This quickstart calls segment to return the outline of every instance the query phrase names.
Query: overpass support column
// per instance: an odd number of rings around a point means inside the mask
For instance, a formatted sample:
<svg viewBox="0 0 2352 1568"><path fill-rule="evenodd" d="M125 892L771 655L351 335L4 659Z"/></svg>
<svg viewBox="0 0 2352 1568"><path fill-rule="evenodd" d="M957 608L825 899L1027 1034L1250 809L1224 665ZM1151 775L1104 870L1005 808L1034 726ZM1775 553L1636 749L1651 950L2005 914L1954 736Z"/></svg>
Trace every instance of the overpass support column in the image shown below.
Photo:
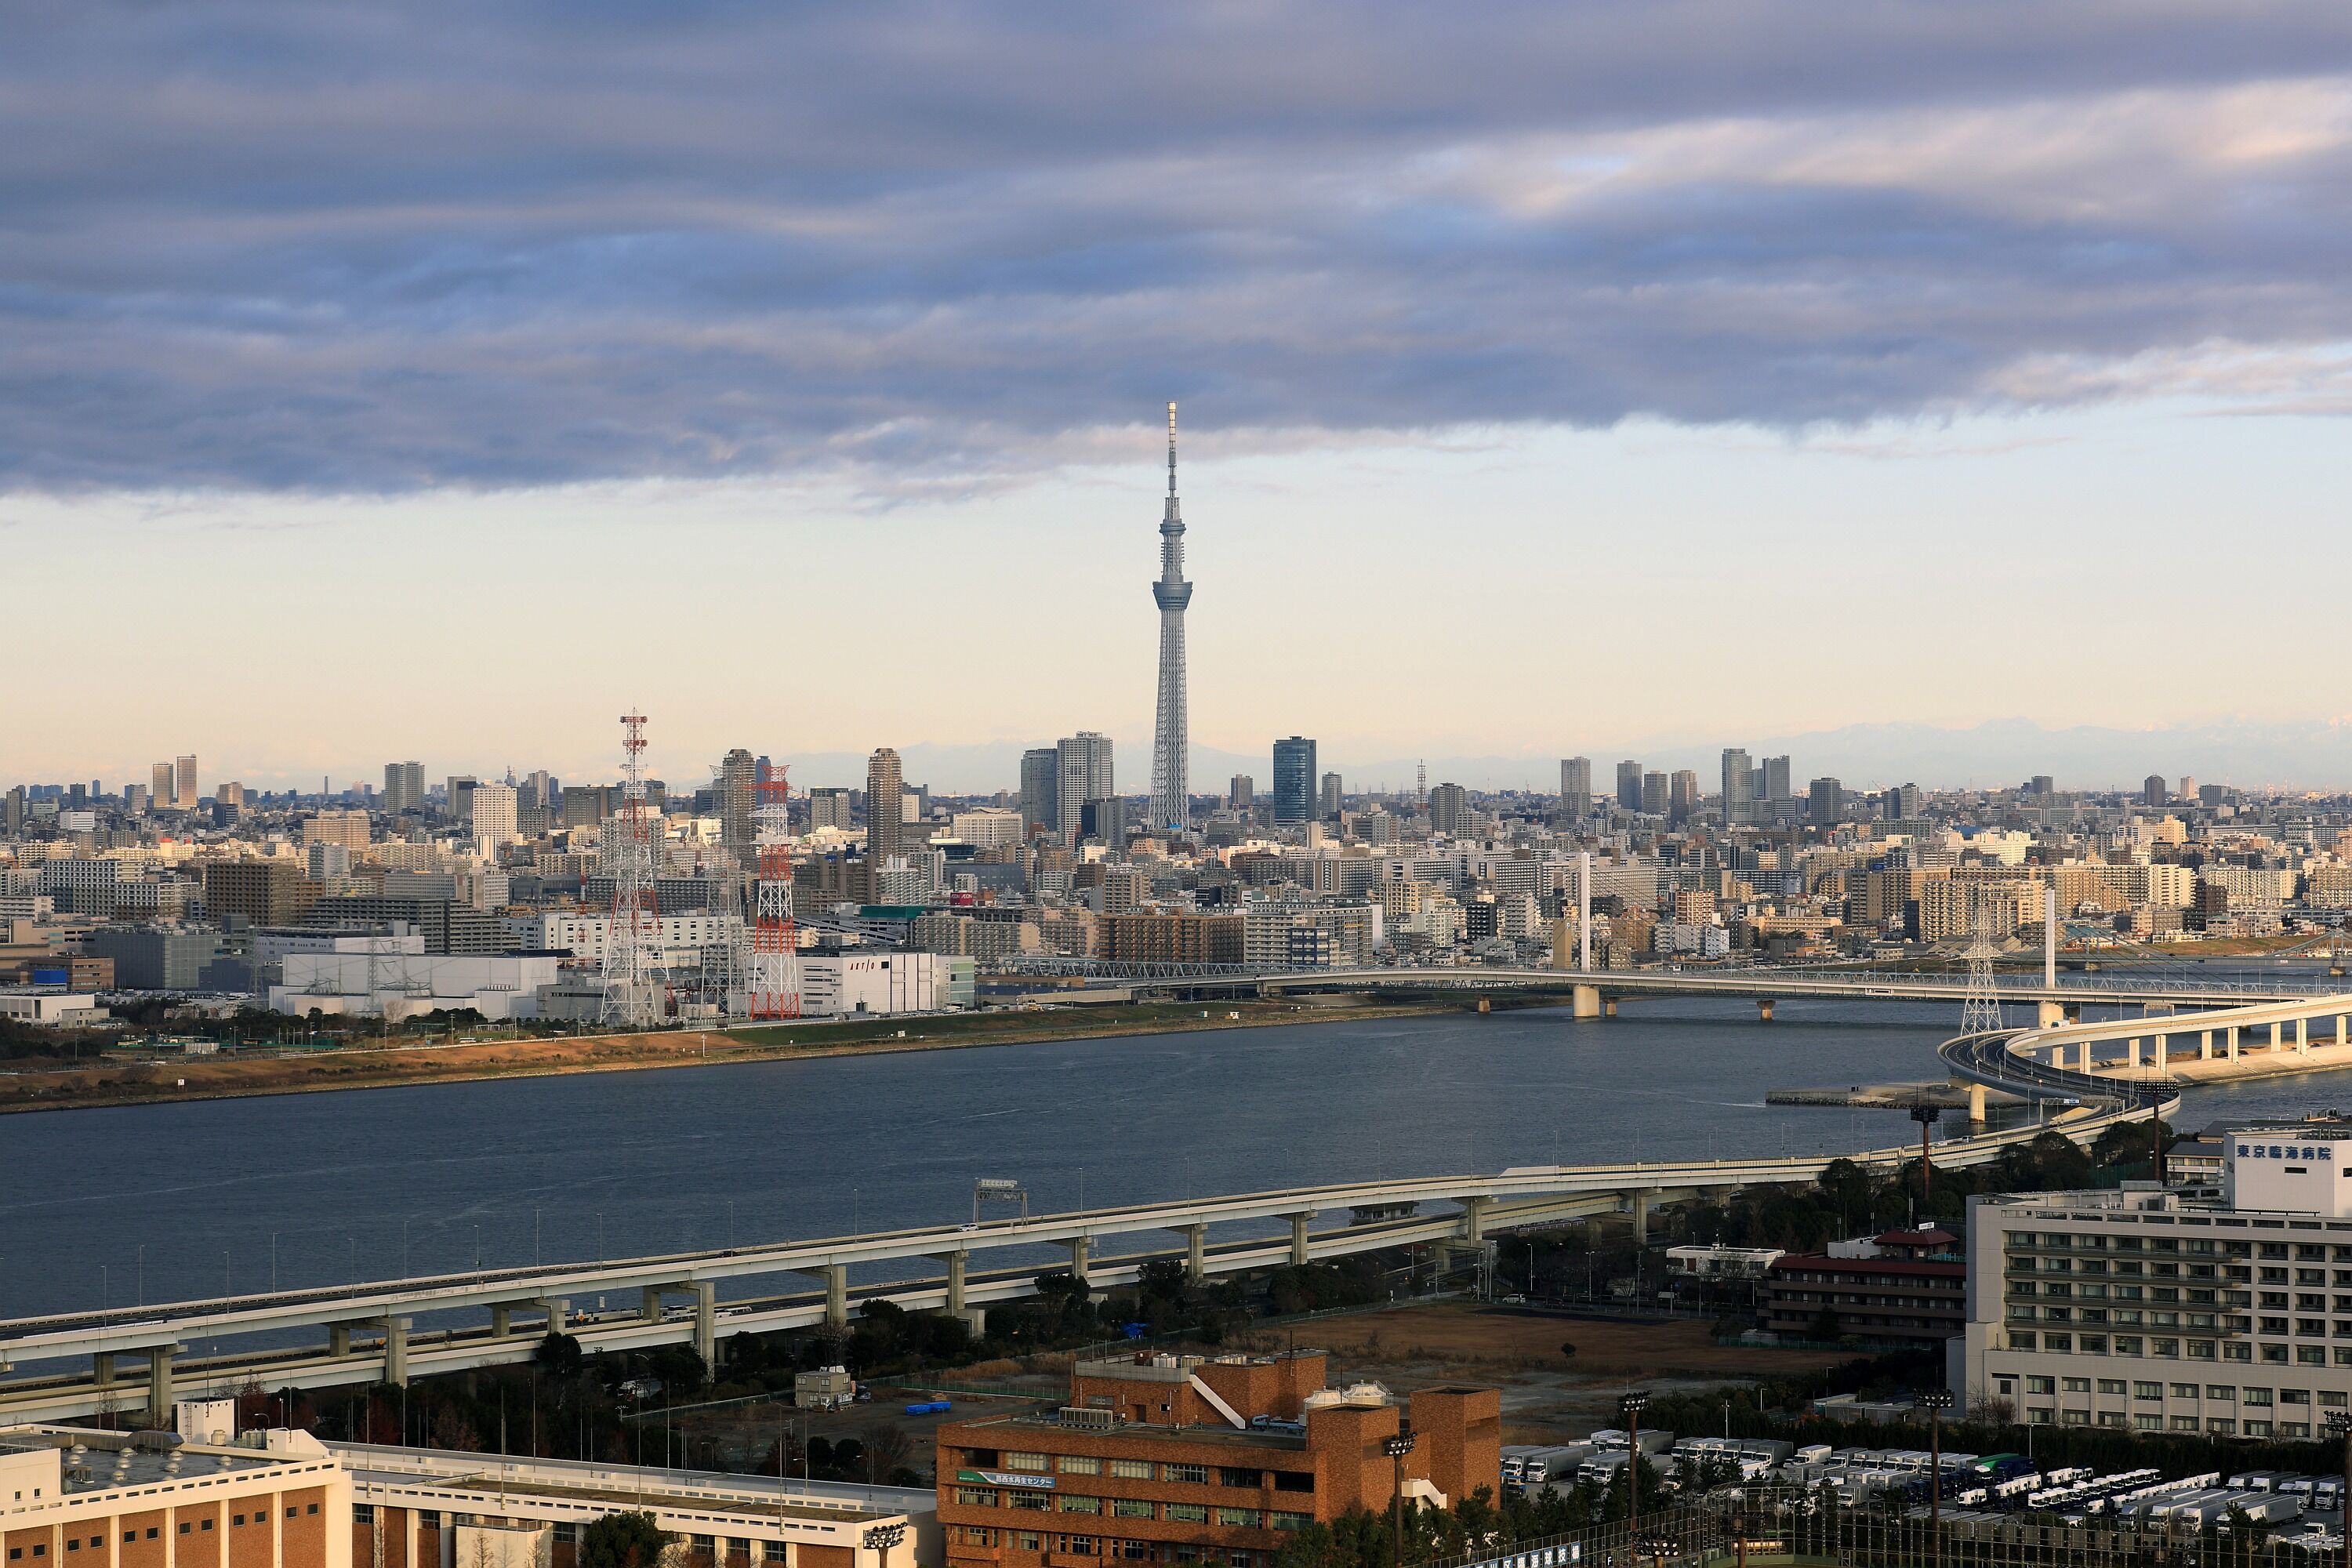
<svg viewBox="0 0 2352 1568"><path fill-rule="evenodd" d="M347 1324L334 1324L329 1326L330 1355L339 1358L347 1357L351 1352L351 1326Z"/></svg>
<svg viewBox="0 0 2352 1568"><path fill-rule="evenodd" d="M830 1327L839 1329L846 1326L848 1313L846 1300L846 1270L845 1265L835 1264L825 1267L824 1272L826 1282L826 1293L824 1321Z"/></svg>
<svg viewBox="0 0 2352 1568"><path fill-rule="evenodd" d="M1774 1016L1774 1000L1770 998L1759 998L1758 1005L1760 1023L1770 1023Z"/></svg>
<svg viewBox="0 0 2352 1568"><path fill-rule="evenodd" d="M1630 1215L1633 1240L1637 1247L1645 1247L1647 1243L1647 1224L1649 1213L1649 1194L1643 1190L1636 1190L1628 1194L1628 1210Z"/></svg>
<svg viewBox="0 0 2352 1568"><path fill-rule="evenodd" d="M1971 1126L1981 1127L1987 1122L1987 1106L1985 1087L1981 1084L1973 1084L1969 1085L1969 1119Z"/></svg>
<svg viewBox="0 0 2352 1568"><path fill-rule="evenodd" d="M1464 1239L1474 1245L1484 1244L1484 1215L1493 1199L1486 1195L1472 1195L1462 1200L1464 1232Z"/></svg>
<svg viewBox="0 0 2352 1568"><path fill-rule="evenodd" d="M2307 1020L2299 1015L2294 1021L2295 1026L2295 1047L2298 1054L2307 1054L2310 1048L2307 1035Z"/></svg>
<svg viewBox="0 0 2352 1568"><path fill-rule="evenodd" d="M385 1334L383 1347L383 1381L390 1385L404 1387L408 1381L407 1360L407 1336L410 1324L410 1319L395 1316L383 1319Z"/></svg>
<svg viewBox="0 0 2352 1568"><path fill-rule="evenodd" d="M2212 1051L2212 1032L2210 1028L2200 1032L2199 1053L2199 1060L2210 1060Z"/></svg>
<svg viewBox="0 0 2352 1568"><path fill-rule="evenodd" d="M1070 1271L1076 1280L1084 1285L1089 1283L1089 1238L1082 1236L1071 1239L1069 1244L1071 1259Z"/></svg>
<svg viewBox="0 0 2352 1568"><path fill-rule="evenodd" d="M511 1330L511 1309L508 1306L501 1305L491 1308L491 1331L493 1338L503 1339L509 1337Z"/></svg>
<svg viewBox="0 0 2352 1568"><path fill-rule="evenodd" d="M157 1427L168 1426L175 1397L173 1360L177 1346L166 1344L154 1347L150 1353L149 1382L150 1416Z"/></svg>
<svg viewBox="0 0 2352 1568"><path fill-rule="evenodd" d="M540 1303L547 1310L546 1331L550 1333L562 1333L565 1331L569 1315L567 1299L545 1299Z"/></svg>
<svg viewBox="0 0 2352 1568"><path fill-rule="evenodd" d="M2161 1032L2154 1036L2154 1067L2160 1074L2168 1069L2168 1036Z"/></svg>
<svg viewBox="0 0 2352 1568"><path fill-rule="evenodd" d="M947 1267L945 1306L950 1315L961 1317L966 1310L966 1279L969 1255L967 1251L961 1250L945 1255L942 1259Z"/></svg>
<svg viewBox="0 0 2352 1568"><path fill-rule="evenodd" d="M2061 1025L2064 1019L2064 1009L2062 1003L2045 1000L2037 1003L2037 1027L2053 1027Z"/></svg>
<svg viewBox="0 0 2352 1568"><path fill-rule="evenodd" d="M100 1352L95 1353L92 1358L93 1372L92 1376L93 1383L100 1387L110 1387L114 1384L116 1377L116 1361L113 1352Z"/></svg>
<svg viewBox="0 0 2352 1568"><path fill-rule="evenodd" d="M2347 1043L2347 1016L2338 1015L2336 1019L2335 1044L2341 1046Z"/></svg>
<svg viewBox="0 0 2352 1568"><path fill-rule="evenodd" d="M2273 1021L2270 1026L2270 1049L2274 1054L2284 1050L2284 1032L2282 1023Z"/></svg>
<svg viewBox="0 0 2352 1568"><path fill-rule="evenodd" d="M2087 1073L2093 1069L2093 1042L2085 1040L2080 1043L2078 1054L2078 1067L2080 1070Z"/></svg>
<svg viewBox="0 0 2352 1568"><path fill-rule="evenodd" d="M1601 1016L1602 1002L1600 991L1596 986L1580 984L1571 988L1571 1016L1578 1019L1594 1018Z"/></svg>
<svg viewBox="0 0 2352 1568"><path fill-rule="evenodd" d="M641 1317L646 1322L657 1322L661 1321L663 1309L663 1289L659 1287L646 1287L642 1292Z"/></svg>
<svg viewBox="0 0 2352 1568"><path fill-rule="evenodd" d="M1187 1252L1186 1268L1188 1279L1197 1284L1206 1281L1205 1257L1205 1224L1195 1224L1185 1227Z"/></svg>
<svg viewBox="0 0 2352 1568"><path fill-rule="evenodd" d="M694 1345L706 1368L716 1370L715 1283L708 1280L694 1281L692 1288L695 1295Z"/></svg>
<svg viewBox="0 0 2352 1568"><path fill-rule="evenodd" d="M1290 1262L1293 1267L1303 1267L1309 1261L1308 1242L1308 1223L1313 1216L1312 1212L1301 1212L1286 1216L1291 1225Z"/></svg>
<svg viewBox="0 0 2352 1568"><path fill-rule="evenodd" d="M2142 1043L2140 1037L2135 1037L2129 1040L2128 1047L2127 1065L2134 1069L2142 1066Z"/></svg>
<svg viewBox="0 0 2352 1568"><path fill-rule="evenodd" d="M2241 1052L2240 1032L2236 1025L2226 1027L2225 1045L2227 1059L2233 1062L2239 1059Z"/></svg>

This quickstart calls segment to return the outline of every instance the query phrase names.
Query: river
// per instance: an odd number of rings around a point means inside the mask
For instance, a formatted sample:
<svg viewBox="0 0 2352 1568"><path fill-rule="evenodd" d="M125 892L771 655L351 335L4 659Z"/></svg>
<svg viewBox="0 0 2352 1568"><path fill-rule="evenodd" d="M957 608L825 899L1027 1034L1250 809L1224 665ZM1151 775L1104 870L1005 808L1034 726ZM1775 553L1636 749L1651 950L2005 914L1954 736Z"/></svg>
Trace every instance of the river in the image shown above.
<svg viewBox="0 0 2352 1568"><path fill-rule="evenodd" d="M1019 1178L1039 1212L1318 1183L1543 1163L1834 1152L1901 1143L1916 1131L1900 1112L1767 1108L1767 1089L1940 1077L1934 1047L1951 1032L1952 1006L1783 1001L1767 1026L1750 1003L1682 1000L1629 1003L1619 1019L1574 1021L1559 1009L1421 1016L0 1116L0 1317L494 1266L725 1246L968 1218L975 1177ZM2328 1102L2332 1085L2309 1079L2199 1091L2186 1117L2291 1113Z"/></svg>

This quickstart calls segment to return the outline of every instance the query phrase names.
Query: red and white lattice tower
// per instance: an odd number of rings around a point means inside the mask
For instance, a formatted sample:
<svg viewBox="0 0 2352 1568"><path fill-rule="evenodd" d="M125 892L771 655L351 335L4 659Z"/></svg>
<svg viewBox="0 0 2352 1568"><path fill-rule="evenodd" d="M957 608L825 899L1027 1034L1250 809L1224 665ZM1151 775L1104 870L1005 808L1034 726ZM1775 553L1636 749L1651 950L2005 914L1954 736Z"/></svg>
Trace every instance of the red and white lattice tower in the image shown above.
<svg viewBox="0 0 2352 1568"><path fill-rule="evenodd" d="M622 715L624 730L623 802L619 817L607 825L604 850L604 872L613 879L614 893L602 966L603 998L599 1019L604 1026L635 1029L650 1028L660 1022L664 1004L659 982L658 921L655 879L655 824L647 809L643 768L645 715Z"/></svg>
<svg viewBox="0 0 2352 1568"><path fill-rule="evenodd" d="M789 817L789 789L785 768L761 763L754 782L757 863L751 951L749 1016L755 1019L792 1019L802 1015L802 988L793 899L793 863Z"/></svg>

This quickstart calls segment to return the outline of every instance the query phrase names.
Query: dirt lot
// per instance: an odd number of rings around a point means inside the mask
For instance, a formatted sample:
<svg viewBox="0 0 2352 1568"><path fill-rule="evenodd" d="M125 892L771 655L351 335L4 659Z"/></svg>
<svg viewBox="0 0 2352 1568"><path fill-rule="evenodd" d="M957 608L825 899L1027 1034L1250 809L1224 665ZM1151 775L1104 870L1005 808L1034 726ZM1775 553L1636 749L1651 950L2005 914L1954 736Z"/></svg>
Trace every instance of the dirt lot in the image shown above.
<svg viewBox="0 0 2352 1568"><path fill-rule="evenodd" d="M1332 1383L1372 1379L1400 1392L1443 1383L1469 1381L1503 1388L1506 1442L1576 1437L1613 1419L1615 1399L1635 1379L1653 1393L1676 1393L1835 1364L1834 1353L1717 1346L1706 1321L1615 1321L1555 1313L1540 1308L1443 1303L1332 1318L1297 1327L1296 1342L1332 1352ZM1262 1348L1279 1348L1292 1338L1288 1330L1257 1338ZM1572 1360L1560 1353L1563 1341L1578 1348Z"/></svg>

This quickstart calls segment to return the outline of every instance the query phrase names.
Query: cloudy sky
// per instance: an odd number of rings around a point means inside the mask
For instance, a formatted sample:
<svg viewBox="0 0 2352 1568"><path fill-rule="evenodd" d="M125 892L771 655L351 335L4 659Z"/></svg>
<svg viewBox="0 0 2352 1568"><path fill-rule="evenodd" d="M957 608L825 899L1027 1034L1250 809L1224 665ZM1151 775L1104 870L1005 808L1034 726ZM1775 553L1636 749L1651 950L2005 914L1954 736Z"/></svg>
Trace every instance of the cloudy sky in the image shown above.
<svg viewBox="0 0 2352 1568"><path fill-rule="evenodd" d="M1192 553L1195 738L1243 754L1303 729L1338 755L1551 755L1894 721L2158 727L2339 717L2342 683L2306 662L2340 620L2352 323L2352 10L2334 5L1687 5L1058 6L25 3L0 53L0 535L16 652L0 698L0 774L123 779L184 748L249 781L367 776L394 755L442 771L607 766L612 714L643 704L664 771L684 779L730 745L806 752L1150 732L1160 404L1182 404Z"/></svg>

